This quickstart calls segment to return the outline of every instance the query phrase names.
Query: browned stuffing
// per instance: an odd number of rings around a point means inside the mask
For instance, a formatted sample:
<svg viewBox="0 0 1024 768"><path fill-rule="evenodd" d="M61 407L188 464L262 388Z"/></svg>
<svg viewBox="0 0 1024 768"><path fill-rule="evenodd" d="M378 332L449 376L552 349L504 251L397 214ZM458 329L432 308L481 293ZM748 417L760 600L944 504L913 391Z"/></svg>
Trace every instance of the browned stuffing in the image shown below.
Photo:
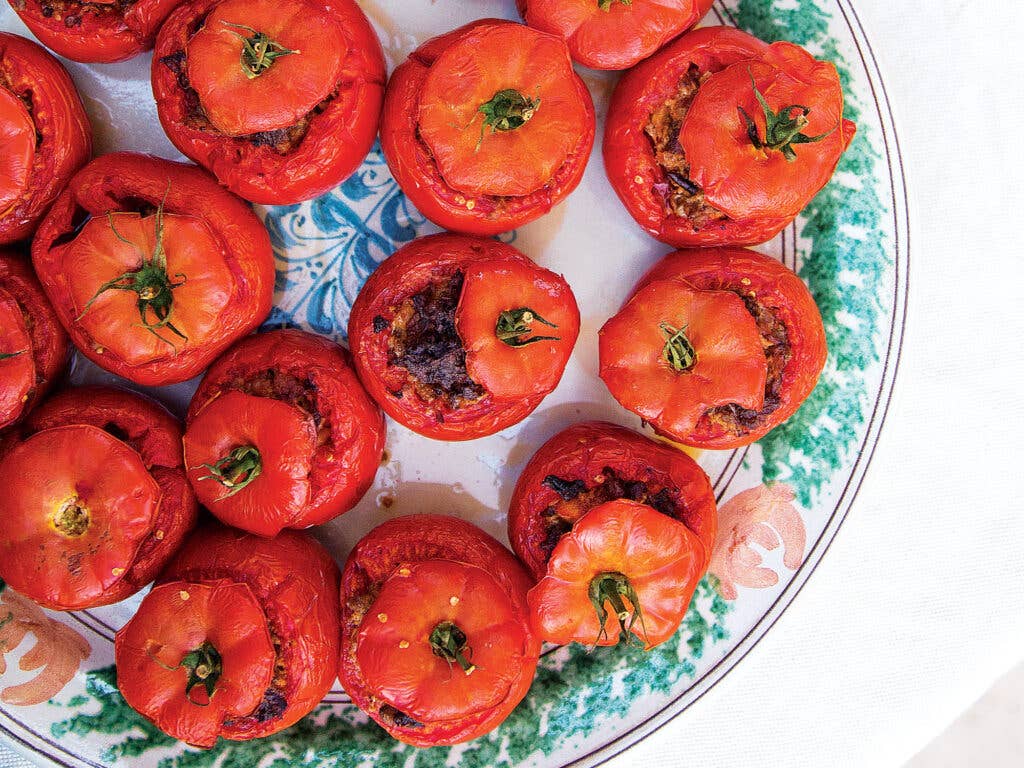
<svg viewBox="0 0 1024 768"><path fill-rule="evenodd" d="M283 401L303 411L311 417L318 432L317 446L321 446L327 444L330 434L330 425L318 410L315 383L311 378L301 379L286 372L274 369L267 369L259 372L238 375L224 387L225 391L237 390L258 397L263 397Z"/></svg>

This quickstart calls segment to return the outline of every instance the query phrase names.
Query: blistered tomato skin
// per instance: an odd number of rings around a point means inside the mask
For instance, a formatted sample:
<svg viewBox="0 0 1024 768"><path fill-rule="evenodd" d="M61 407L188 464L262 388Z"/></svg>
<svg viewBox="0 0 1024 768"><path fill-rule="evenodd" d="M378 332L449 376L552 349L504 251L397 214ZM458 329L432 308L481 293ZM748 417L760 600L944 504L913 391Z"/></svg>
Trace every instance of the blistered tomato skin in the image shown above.
<svg viewBox="0 0 1024 768"><path fill-rule="evenodd" d="M0 161L0 246L28 238L40 219L71 177L92 155L92 130L75 86L67 72L57 60L36 43L14 34L0 32L0 144L4 147Z"/></svg>
<svg viewBox="0 0 1024 768"><path fill-rule="evenodd" d="M10 490L11 501L0 523L0 577L14 588L44 606L56 610L76 610L114 603L134 594L154 579L195 524L198 506L183 472L180 425L161 407L140 395L109 388L88 387L65 390L53 396L32 412L0 459L0 478Z"/></svg>
<svg viewBox="0 0 1024 768"><path fill-rule="evenodd" d="M559 36L566 40L574 60L587 67L606 70L620 70L629 68L654 53L672 39L697 23L711 8L712 0L644 0L600 2L596 0L517 0L517 7L525 22L533 27Z"/></svg>
<svg viewBox="0 0 1024 768"><path fill-rule="evenodd" d="M246 203L220 187L210 175L196 167L132 153L114 153L97 158L79 172L52 207L36 233L32 249L32 262L62 324L79 350L100 367L144 386L156 386L183 381L198 375L234 341L255 329L270 312L274 277L273 257L267 230Z"/></svg>
<svg viewBox="0 0 1024 768"><path fill-rule="evenodd" d="M24 418L49 390L67 366L70 348L67 336L28 263L12 253L0 252L0 431Z"/></svg>
<svg viewBox="0 0 1024 768"><path fill-rule="evenodd" d="M212 172L222 184L247 200L262 204L291 204L317 197L339 184L357 169L372 147L380 119L386 73L382 49L373 28L354 0L282 0L192 0L180 4L159 32L150 74L161 123L177 149ZM246 53L246 45L268 52L257 60Z"/></svg>
<svg viewBox="0 0 1024 768"><path fill-rule="evenodd" d="M11 5L35 36L46 46L61 56L84 63L109 63L129 59L151 48L160 25L177 4L177 0L137 0L131 3L85 3L74 0L62 4L57 11L47 0L12 0Z"/></svg>
<svg viewBox="0 0 1024 768"><path fill-rule="evenodd" d="M241 340L212 366L195 393L188 412L184 446L190 479L201 501L223 522L263 536L273 536L283 528L303 528L324 523L352 508L370 488L382 458L385 434L383 415L358 380L346 351L334 342L311 333L290 329L266 332Z"/></svg>
<svg viewBox="0 0 1024 768"><path fill-rule="evenodd" d="M693 532L702 545L705 567L709 559L717 529L717 514L714 493L707 475L691 457L679 450L623 427L604 422L582 422L563 430L538 449L521 473L510 500L508 516L508 535L513 549L535 579L543 578L554 547L575 522L594 506L621 498L643 502L683 524Z"/></svg>
<svg viewBox="0 0 1024 768"><path fill-rule="evenodd" d="M469 523L456 518L436 515L413 515L386 521L357 543L343 569L341 594L342 636L339 677L352 701L397 739L421 747L457 744L480 736L496 728L524 697L533 679L540 648L529 622L526 594L533 582L514 556L497 541ZM459 675L455 689L446 683L454 678L450 673Z"/></svg>
<svg viewBox="0 0 1024 768"><path fill-rule="evenodd" d="M318 705L333 685L339 645L339 615L336 601L327 597L338 593L338 569L325 549L308 535L288 530L269 540L210 522L196 529L167 568L130 623L117 634L115 648L119 685L129 704L169 735L204 749L214 746L218 738L245 740L271 735L291 726ZM198 665L205 665L203 678L195 674Z"/></svg>
<svg viewBox="0 0 1024 768"><path fill-rule="evenodd" d="M517 250L498 241L444 233L414 240L387 259L369 278L353 305L348 330L355 365L370 394L392 418L421 435L443 440L466 440L486 436L521 421L557 386L579 333L579 311L571 290L562 277L537 266Z"/></svg>
<svg viewBox="0 0 1024 768"><path fill-rule="evenodd" d="M830 179L843 152L855 136L855 124L843 118L843 92L834 66L789 43L767 44L740 30L724 27L707 27L688 32L625 74L613 93L602 147L608 179L632 217L652 236L675 247L759 244L777 235ZM769 146L765 110L757 99L755 85L773 113L802 121L801 136L787 146Z"/></svg>
<svg viewBox="0 0 1024 768"><path fill-rule="evenodd" d="M381 127L381 145L390 168L402 190L424 215L447 230L488 236L516 228L543 215L569 195L581 179L593 144L595 121L592 101L584 82L573 72L566 45L558 38L506 20L482 19L426 42L395 70L388 84Z"/></svg>

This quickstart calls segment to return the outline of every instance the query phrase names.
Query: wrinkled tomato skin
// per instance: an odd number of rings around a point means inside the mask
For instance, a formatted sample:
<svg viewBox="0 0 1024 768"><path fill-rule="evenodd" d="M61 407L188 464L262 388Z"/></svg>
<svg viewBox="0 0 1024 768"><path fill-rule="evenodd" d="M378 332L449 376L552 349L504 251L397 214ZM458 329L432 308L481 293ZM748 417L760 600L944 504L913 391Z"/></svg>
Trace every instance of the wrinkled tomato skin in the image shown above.
<svg viewBox="0 0 1024 768"><path fill-rule="evenodd" d="M786 328L790 357L783 370L779 406L772 413L762 417L754 428L741 435L734 435L714 428L706 417L701 419L696 429L682 440L686 445L707 449L729 449L745 446L758 440L793 416L814 389L826 362L828 353L826 336L820 312L808 288L798 276L777 260L746 248L708 248L676 251L663 257L639 282L634 292L656 280L679 280L703 290L728 290L753 299L770 310Z"/></svg>
<svg viewBox="0 0 1024 768"><path fill-rule="evenodd" d="M205 523L194 531L160 577L159 584L180 580L196 583L225 579L247 584L263 608L271 635L280 643L279 659L285 679L274 696L265 699L253 714L223 723L219 736L233 740L260 738L288 728L315 708L329 691L335 680L335 665L339 649L339 611L335 599L339 584L338 568L326 550L308 535L297 531L284 531L274 538L263 538L214 523Z"/></svg>
<svg viewBox="0 0 1024 768"><path fill-rule="evenodd" d="M28 263L8 252L0 252L0 295L7 294L16 302L26 320L25 329L31 340L31 355L35 370L35 380L25 402L15 411L0 411L0 430L10 426L26 416L52 387L55 381L64 371L68 363L70 346L65 332ZM5 382L0 381L0 386L6 386Z"/></svg>
<svg viewBox="0 0 1024 768"><path fill-rule="evenodd" d="M633 4L613 0L609 9L601 10L597 2L589 0L515 0L518 10L525 23L547 32L563 37L569 46L574 60L587 67L604 70L622 70L631 67L657 51L671 40L697 23L711 8L714 0L684 0L671 10L665 8L665 3L645 3L641 0ZM654 6L666 16L657 23L644 24L635 20L634 15L641 4ZM581 20L575 28L569 19ZM584 5L588 6L586 11L578 9ZM652 12L644 9L645 17Z"/></svg>
<svg viewBox="0 0 1024 768"><path fill-rule="evenodd" d="M33 240L32 259L35 270L60 320L77 348L87 357L102 368L144 386L157 386L184 381L199 374L236 340L254 330L269 314L274 287L274 264L269 236L263 224L246 203L222 188L206 172L194 166L134 153L114 153L98 157L75 175L42 222ZM223 263L234 279L229 302L220 308L222 320L204 341L178 350L167 344L168 354L135 364L115 356L87 332L80 322L73 289L61 264L64 250L75 244L60 242L77 234L83 214L99 219L109 213L136 210L143 204L154 210L162 204L165 213L195 217L205 224L222 249ZM123 315L124 331L139 329L138 312Z"/></svg>
<svg viewBox="0 0 1024 768"><path fill-rule="evenodd" d="M675 247L731 245L754 245L770 240L792 222L793 216L781 215L712 221L697 229L686 218L666 213L662 199L652 187L666 181L665 172L656 162L652 144L644 129L652 112L677 93L679 80L693 63L701 74L713 74L741 61L759 61L769 53L769 45L742 31L727 27L707 27L688 32L624 75L613 93L605 129L603 149L606 172L613 187L632 217L653 237ZM853 124L845 120L842 129L852 141ZM798 151L813 151L814 144L800 145Z"/></svg>
<svg viewBox="0 0 1024 768"><path fill-rule="evenodd" d="M250 336L237 343L210 368L192 399L186 420L189 425L206 407L215 407L220 394L244 387L245 379L271 370L309 382L320 424L332 427L328 441L316 449L312 463L310 500L304 512L288 527L303 528L324 523L349 510L359 501L372 484L384 450L385 430L383 414L367 393L352 367L350 356L340 345L314 334L287 328Z"/></svg>
<svg viewBox="0 0 1024 768"><path fill-rule="evenodd" d="M205 119L191 119L190 112L196 109L195 93L187 88L187 74L180 75L169 65L179 53L184 52L196 23L207 15L221 0L190 0L179 5L160 30L152 60L151 77L161 123L170 140L185 155L211 171L221 183L240 196L255 203L271 205L295 203L317 197L338 185L357 169L374 144L381 113L387 72L380 43L368 20L354 0L338 0L317 6L333 16L349 43L335 95L320 112L311 112L308 130L295 148L282 154L274 146L255 144L246 137L230 137L219 132Z"/></svg>
<svg viewBox="0 0 1024 768"><path fill-rule="evenodd" d="M569 157L546 185L528 195L505 198L477 195L469 208L466 195L445 183L430 152L418 135L418 108L421 92L433 62L448 48L478 28L511 23L496 19L481 19L425 42L394 70L388 82L380 131L381 146L391 172L407 197L424 216L445 229L462 233L489 236L512 230L546 214L574 190L582 178L594 140L595 122L592 100L585 84L577 75L573 74L573 85L587 111L587 130L579 139L577 152Z"/></svg>
<svg viewBox="0 0 1024 768"><path fill-rule="evenodd" d="M17 35L0 31L0 89L6 89L19 98L30 99L31 107L30 117L41 140L37 141L35 153L27 187L16 202L6 210L0 210L0 246L29 237L40 219L74 173L90 158L92 151L92 130L74 83L62 65L38 44Z"/></svg>
<svg viewBox="0 0 1024 768"><path fill-rule="evenodd" d="M425 723L418 726L401 725L381 714L382 701L366 684L355 657L357 639L364 616L386 580L402 565L434 560L449 560L483 568L503 587L517 614L524 617L528 637L528 655L535 660L539 656L540 642L528 627L526 593L533 585L533 580L511 553L496 540L473 525L460 519L441 515L421 514L394 518L378 526L356 544L342 571L341 592L342 641L338 675L343 686L354 702L398 740L421 747L453 744L470 740L490 731L503 721L524 697L532 682L534 665L528 665L503 704L474 716L452 721Z"/></svg>
<svg viewBox="0 0 1024 768"><path fill-rule="evenodd" d="M545 575L549 555L542 546L549 533L542 513L561 498L542 481L550 475L572 482L581 481L591 488L595 485L594 479L608 467L625 479L673 489L669 495L681 510L678 519L697 536L703 546L705 566L709 559L717 530L717 513L714 492L707 476L697 463L684 452L618 425L595 421L576 424L555 435L535 453L521 473L510 500L508 515L508 536L516 555L537 580Z"/></svg>
<svg viewBox="0 0 1024 768"><path fill-rule="evenodd" d="M75 610L118 602L132 595L154 580L178 548L197 520L198 506L184 471L181 444L181 427L175 418L161 406L149 399L131 392L107 387L82 387L59 391L37 407L17 430L17 436L22 440L42 431L69 425L88 425L109 432L139 455L160 490L160 502L150 533L139 545L131 566L114 586L88 605L46 604L56 610Z"/></svg>
<svg viewBox="0 0 1024 768"><path fill-rule="evenodd" d="M51 9L48 15L45 10L50 5L44 0L20 0L11 4L24 23L43 44L61 56L84 63L109 63L130 59L152 47L154 38L162 22L176 5L178 0L139 0L123 11L115 4L101 5L98 12L94 6L77 14L62 14ZM78 18L78 23L67 23L74 18Z"/></svg>
<svg viewBox="0 0 1024 768"><path fill-rule="evenodd" d="M492 434L519 422L535 409L550 391L524 391L522 398L497 400L490 392L471 404L455 409L441 403L441 418L417 397L397 397L389 386L389 377L402 369L389 363L390 322L402 301L427 287L433 281L447 278L471 264L503 261L528 266L546 277L561 279L535 265L517 250L496 240L442 233L417 239L390 256L367 280L353 305L348 326L348 336L357 372L370 394L389 416L419 434L439 440L469 440ZM389 326L380 332L373 330L376 316L388 320ZM575 330L568 327L566 336L575 340ZM572 324L578 330L578 321Z"/></svg>

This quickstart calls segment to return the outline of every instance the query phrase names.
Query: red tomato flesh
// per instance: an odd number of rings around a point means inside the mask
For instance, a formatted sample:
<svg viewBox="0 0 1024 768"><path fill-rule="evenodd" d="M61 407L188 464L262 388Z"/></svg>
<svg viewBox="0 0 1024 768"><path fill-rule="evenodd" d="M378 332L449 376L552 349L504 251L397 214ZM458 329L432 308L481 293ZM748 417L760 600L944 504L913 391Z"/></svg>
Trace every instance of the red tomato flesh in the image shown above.
<svg viewBox="0 0 1024 768"><path fill-rule="evenodd" d="M9 91L0 86L0 216L16 203L28 186L35 155L36 132L34 124L23 102Z"/></svg>
<svg viewBox="0 0 1024 768"><path fill-rule="evenodd" d="M34 359L33 342L20 306L11 294L0 288L0 427L16 419L24 408L36 383L36 367Z"/></svg>

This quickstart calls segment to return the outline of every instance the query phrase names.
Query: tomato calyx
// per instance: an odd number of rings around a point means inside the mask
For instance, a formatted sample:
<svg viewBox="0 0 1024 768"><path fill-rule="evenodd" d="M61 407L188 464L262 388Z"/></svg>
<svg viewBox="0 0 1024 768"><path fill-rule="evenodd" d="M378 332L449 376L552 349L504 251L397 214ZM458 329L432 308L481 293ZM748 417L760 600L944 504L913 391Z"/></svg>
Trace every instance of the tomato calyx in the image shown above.
<svg viewBox="0 0 1024 768"><path fill-rule="evenodd" d="M0 361L16 357L23 354L28 350L20 350L15 352L5 353L0 353Z"/></svg>
<svg viewBox="0 0 1024 768"><path fill-rule="evenodd" d="M674 371L681 373L687 372L697 364L697 354L695 349L686 334L687 324L677 329L667 322L661 322L659 326L665 338L665 344L662 355Z"/></svg>
<svg viewBox="0 0 1024 768"><path fill-rule="evenodd" d="M211 641L205 639L202 644L186 653L178 664L174 666L166 665L150 653L150 658L163 668L171 671L181 669L185 669L187 673L185 696L189 702L198 706L208 706L215 692L217 683L223 673L223 658ZM207 698L205 702L197 701L192 698L192 690L200 685L206 692Z"/></svg>
<svg viewBox="0 0 1024 768"><path fill-rule="evenodd" d="M783 106L776 112L771 109L763 93L758 89L752 73L748 69L754 94L762 108L766 126L764 139L761 138L757 124L742 106L736 107L745 124L747 135L755 149L769 151L781 151L788 162L796 161L796 154L792 144L816 143L828 137L838 128L838 124L827 132L816 136L808 136L801 131L809 124L808 115L812 112L809 107L798 104ZM793 114L794 110L800 111L794 118Z"/></svg>
<svg viewBox="0 0 1024 768"><path fill-rule="evenodd" d="M610 12L611 7L615 2L619 2L625 6L632 6L632 0L598 0L598 8L603 11Z"/></svg>
<svg viewBox="0 0 1024 768"><path fill-rule="evenodd" d="M223 21L224 26L232 28L232 32L242 40L243 46L240 58L242 69L248 79L255 79L268 70L278 58L300 53L300 51L289 49L271 38L263 32L257 30L251 26ZM237 30L241 30L252 33L248 36Z"/></svg>
<svg viewBox="0 0 1024 768"><path fill-rule="evenodd" d="M89 529L90 517L88 509L82 506L78 497L72 497L64 502L54 515L53 520L54 528L63 535L69 538L76 538L81 536Z"/></svg>
<svg viewBox="0 0 1024 768"><path fill-rule="evenodd" d="M472 674L477 668L475 664L471 663L472 651L468 646L466 634L452 621L443 621L434 627L429 637L429 642L433 653L448 662L448 664L458 663L466 675Z"/></svg>
<svg viewBox="0 0 1024 768"><path fill-rule="evenodd" d="M600 629L594 645L607 638L607 626L608 610L605 604L610 604L617 618L621 631L620 638L626 638L627 643L635 642L644 645L632 631L638 620L646 638L647 634L638 595L627 577L620 572L605 572L597 574L590 582L588 593L597 615ZM629 602L628 607L623 598Z"/></svg>
<svg viewBox="0 0 1024 768"><path fill-rule="evenodd" d="M539 341L558 341L562 337L535 335L527 338L523 338L532 332L532 324L536 322L551 328L558 329L557 325L545 319L529 307L520 307L520 308L502 311L499 315L495 328L495 332L498 339L507 345L514 348L520 348Z"/></svg>
<svg viewBox="0 0 1024 768"><path fill-rule="evenodd" d="M530 99L515 89L503 89L496 92L490 100L480 105L478 110L484 117L477 149L483 141L485 130L489 127L492 134L499 131L506 132L515 130L523 126L533 118L541 103L541 98Z"/></svg>
<svg viewBox="0 0 1024 768"><path fill-rule="evenodd" d="M255 446L248 445L235 447L228 455L221 458L213 464L201 464L211 473L200 478L200 480L215 480L229 490L221 499L232 497L244 489L260 475L262 470L262 463L259 450Z"/></svg>
<svg viewBox="0 0 1024 768"><path fill-rule="evenodd" d="M111 290L132 291L138 295L137 305L143 327L159 339L175 348L175 343L161 335L160 330L165 328L185 342L189 339L170 321L173 305L173 291L186 283L186 275L179 273L172 279L167 270L167 261L164 246L164 204L162 201L155 213L155 244L152 256L147 259L144 255L138 269L127 271L101 285L75 320L80 321L100 296ZM113 214L108 212L107 217L110 228L117 239L136 248L141 253L142 249L119 233L114 223Z"/></svg>

